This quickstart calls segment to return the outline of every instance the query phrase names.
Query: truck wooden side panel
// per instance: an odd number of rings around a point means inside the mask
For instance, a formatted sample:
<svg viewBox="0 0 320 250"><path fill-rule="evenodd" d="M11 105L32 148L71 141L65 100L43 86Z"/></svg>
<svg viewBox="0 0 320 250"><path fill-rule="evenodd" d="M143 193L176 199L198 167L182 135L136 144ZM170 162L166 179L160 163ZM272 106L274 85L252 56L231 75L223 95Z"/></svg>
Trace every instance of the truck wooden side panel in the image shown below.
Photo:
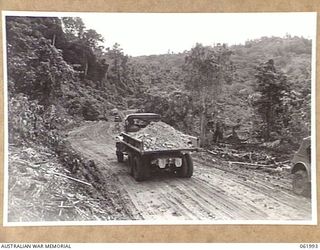
<svg viewBox="0 0 320 250"><path fill-rule="evenodd" d="M157 154L164 154L162 155L169 154L177 154L182 152L186 152L197 151L200 149L196 147L188 148L181 148L169 149L153 150L149 150L145 151L143 148L143 141L142 141L138 139L134 138L126 133L122 133L120 134L123 138L124 139L120 142L126 145L128 147L142 155Z"/></svg>
<svg viewBox="0 0 320 250"><path fill-rule="evenodd" d="M143 142L141 140L134 138L129 135L125 133L124 133L119 134L123 137L123 144L124 142L127 146L131 147L137 151L138 151L142 152L143 150Z"/></svg>

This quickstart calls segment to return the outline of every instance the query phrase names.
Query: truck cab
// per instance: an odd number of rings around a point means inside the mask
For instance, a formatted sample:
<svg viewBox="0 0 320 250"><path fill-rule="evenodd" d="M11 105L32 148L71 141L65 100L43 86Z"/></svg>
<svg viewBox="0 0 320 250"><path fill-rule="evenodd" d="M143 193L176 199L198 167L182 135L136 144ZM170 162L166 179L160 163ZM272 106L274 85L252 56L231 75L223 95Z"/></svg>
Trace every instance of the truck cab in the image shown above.
<svg viewBox="0 0 320 250"><path fill-rule="evenodd" d="M135 132L139 131L140 129L145 127L151 122L155 122L160 121L160 115L153 113L133 113L135 114L130 114L126 116L125 121L125 127L124 129L126 133Z"/></svg>

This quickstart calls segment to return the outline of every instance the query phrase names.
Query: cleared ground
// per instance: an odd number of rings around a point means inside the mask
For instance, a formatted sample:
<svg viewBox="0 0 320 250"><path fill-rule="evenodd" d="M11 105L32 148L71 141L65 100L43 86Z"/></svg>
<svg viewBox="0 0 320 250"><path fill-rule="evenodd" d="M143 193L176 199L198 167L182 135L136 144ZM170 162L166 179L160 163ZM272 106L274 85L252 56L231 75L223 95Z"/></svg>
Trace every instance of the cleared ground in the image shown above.
<svg viewBox="0 0 320 250"><path fill-rule="evenodd" d="M118 200L113 200L113 205L126 210L122 219L135 220L147 220L151 221L164 220L170 222L174 220L228 221L237 220L311 220L311 199L295 195L291 190L290 175L285 172L274 172L270 173L259 170L255 170L232 166L225 162L220 161L204 153L198 153L193 155L195 170L191 179L180 179L166 173L159 174L144 182L136 182L129 174L128 166L124 163L117 163L115 152L115 137L118 132L113 122L98 121L100 122L88 122L82 126L70 132L68 138L73 148L87 157L94 160L99 170L99 179L101 183L106 182L113 187L118 196ZM110 188L104 191L100 184L99 192L110 192ZM107 197L108 193L102 194Z"/></svg>

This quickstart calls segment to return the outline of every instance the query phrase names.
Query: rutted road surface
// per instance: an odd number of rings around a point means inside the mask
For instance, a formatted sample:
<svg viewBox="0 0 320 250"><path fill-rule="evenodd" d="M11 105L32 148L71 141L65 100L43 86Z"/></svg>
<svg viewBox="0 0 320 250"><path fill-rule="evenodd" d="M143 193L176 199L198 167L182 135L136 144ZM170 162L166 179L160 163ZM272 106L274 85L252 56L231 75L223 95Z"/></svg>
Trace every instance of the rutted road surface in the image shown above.
<svg viewBox="0 0 320 250"><path fill-rule="evenodd" d="M208 156L203 157L199 154L193 156L194 162L194 175L189 179L182 179L166 174L160 174L140 183L135 181L129 174L128 166L124 163L117 163L115 152L115 137L118 133L115 128L115 124L111 122L101 121L97 122L88 122L84 125L70 132L68 137L72 147L90 159L94 160L102 175L100 178L108 179L120 194L119 203L129 202L120 205L127 211L129 220L147 220L153 222L157 220L168 220L169 224L172 220L195 220L208 221L221 220L225 221L240 220L311 220L311 199L295 195L291 190L289 174L279 173L269 173L251 169L232 167L218 161ZM110 180L110 176L115 177Z"/></svg>

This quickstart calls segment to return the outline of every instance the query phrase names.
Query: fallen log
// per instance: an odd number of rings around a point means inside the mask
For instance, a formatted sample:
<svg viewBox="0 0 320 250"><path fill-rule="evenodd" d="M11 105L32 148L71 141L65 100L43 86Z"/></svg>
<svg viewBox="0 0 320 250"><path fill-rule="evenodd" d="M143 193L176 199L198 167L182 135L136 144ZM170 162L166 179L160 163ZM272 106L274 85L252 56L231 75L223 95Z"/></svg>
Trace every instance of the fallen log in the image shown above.
<svg viewBox="0 0 320 250"><path fill-rule="evenodd" d="M67 178L80 183L90 186L91 186L93 185L89 183L75 178L69 176L59 173L54 173L52 174Z"/></svg>
<svg viewBox="0 0 320 250"><path fill-rule="evenodd" d="M233 164L248 165L259 167L266 167L271 168L269 167L276 168L276 164L271 164L267 165L254 163L242 162L235 162L229 161L229 165Z"/></svg>
<svg viewBox="0 0 320 250"><path fill-rule="evenodd" d="M292 162L289 160L285 160L287 161L277 162L275 163L277 164L282 165Z"/></svg>
<svg viewBox="0 0 320 250"><path fill-rule="evenodd" d="M38 165L42 164L49 163L49 161L41 161L33 163L34 165Z"/></svg>
<svg viewBox="0 0 320 250"><path fill-rule="evenodd" d="M60 217L62 214L62 208L61 208L63 205L63 201L61 201L61 203L59 207L60 207L59 214L58 216Z"/></svg>
<svg viewBox="0 0 320 250"><path fill-rule="evenodd" d="M292 170L292 166L286 164L282 164L283 167L282 168L290 170L291 168Z"/></svg>
<svg viewBox="0 0 320 250"><path fill-rule="evenodd" d="M217 155L219 153L215 152L209 150L207 150L205 151L213 155Z"/></svg>

